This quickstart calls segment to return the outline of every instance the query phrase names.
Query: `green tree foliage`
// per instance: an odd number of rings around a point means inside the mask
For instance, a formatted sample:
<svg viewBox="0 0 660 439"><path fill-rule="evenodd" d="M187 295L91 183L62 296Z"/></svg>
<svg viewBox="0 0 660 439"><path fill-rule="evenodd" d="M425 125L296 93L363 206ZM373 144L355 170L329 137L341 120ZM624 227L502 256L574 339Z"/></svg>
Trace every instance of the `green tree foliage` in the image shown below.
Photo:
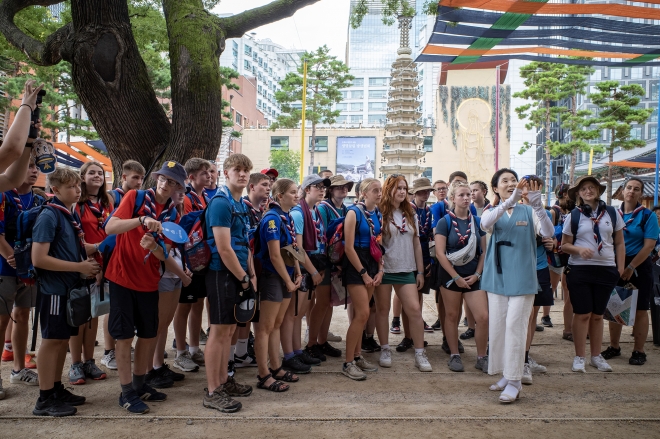
<svg viewBox="0 0 660 439"><path fill-rule="evenodd" d="M399 15L413 17L416 13L415 8L409 0L360 0L352 7L350 18L350 24L352 28L357 29L361 24L364 17L368 13L369 7L375 5L382 6L382 20L385 25L393 25ZM437 12L438 3L436 2L427 1L425 4L425 10L430 11Z"/></svg>
<svg viewBox="0 0 660 439"><path fill-rule="evenodd" d="M302 118L302 110L292 105L302 101L303 85L303 63L307 62L307 90L305 119L312 124L311 144L316 145L316 128L318 123L333 124L341 112L333 109L333 105L342 101L342 95L340 89L348 87L354 78L349 72L348 67L334 56L329 55L330 49L325 45L312 52L305 52L301 58L303 62L299 67L297 73L291 71L280 83L281 89L275 93L275 97L282 107L282 113L269 128L273 130L280 128L298 128ZM310 150L309 173L313 173L314 157L314 148Z"/></svg>
<svg viewBox="0 0 660 439"><path fill-rule="evenodd" d="M629 150L639 147L645 146L646 142L641 139L630 138L630 134L634 124L644 124L652 113L653 109L637 108L641 97L645 95L644 89L638 84L621 85L618 81L602 81L596 85L598 92L589 96L593 103L598 106L598 115L592 122L601 130L608 130L610 135L611 143L604 146L609 155L609 163L613 162L613 156L615 148L621 148L625 150ZM612 166L608 166L607 179L607 203L611 204L612 192Z"/></svg>
<svg viewBox="0 0 660 439"><path fill-rule="evenodd" d="M277 169L280 178L287 178L297 182L300 180L300 173L301 155L299 151L279 150L273 150L270 155L269 160L271 168Z"/></svg>

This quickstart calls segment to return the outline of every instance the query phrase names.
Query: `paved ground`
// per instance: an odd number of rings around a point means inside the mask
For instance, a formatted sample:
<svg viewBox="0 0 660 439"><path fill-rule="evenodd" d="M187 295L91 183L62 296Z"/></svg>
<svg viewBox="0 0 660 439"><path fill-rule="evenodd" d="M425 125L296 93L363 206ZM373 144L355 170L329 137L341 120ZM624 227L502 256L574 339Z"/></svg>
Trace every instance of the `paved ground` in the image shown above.
<svg viewBox="0 0 660 439"><path fill-rule="evenodd" d="M107 381L89 383L75 388L73 392L87 396L87 404L80 407L76 417L57 420L31 417L31 411L38 393L36 388L8 384L10 366L2 363L1 370L8 398L0 402L0 437L13 428L36 437L62 438L97 437L120 438L155 436L186 437L312 437L316 438L355 437L445 437L452 438L493 437L528 437L532 434L547 437L660 437L660 348L647 344L648 363L641 367L629 366L627 360L632 349L630 329L625 327L622 339L622 356L610 362L614 369L614 373L602 373L588 366L587 374L575 374L570 371L573 354L572 344L562 340L562 302L558 301L551 314L555 327L536 334L532 355L538 362L548 367L548 373L534 376L534 385L524 387L521 400L513 405L505 406L497 402L498 393L489 391L488 386L497 380L473 368L476 354L473 340L468 341L463 359L467 370L463 373L451 373L446 366L448 357L440 348L442 333L427 334L429 359L434 368L433 373L420 373L413 367L413 353L393 353L394 367L371 374L365 382L354 382L340 374L341 359L331 359L305 376L286 393L278 394L255 389L253 395L242 400L244 407L238 414L226 415L202 408L201 401L205 380L204 370L189 374L184 382L166 390L168 402L151 404L150 414L139 417L130 416L116 404L119 390L116 372L110 372ZM347 320L342 309L337 307L331 330L338 334L344 334ZM255 385L256 369L241 369L237 375L238 381ZM423 312L428 323L436 320L434 305L429 296ZM390 344L397 344L402 336L391 336ZM365 354L376 363L379 354Z"/></svg>

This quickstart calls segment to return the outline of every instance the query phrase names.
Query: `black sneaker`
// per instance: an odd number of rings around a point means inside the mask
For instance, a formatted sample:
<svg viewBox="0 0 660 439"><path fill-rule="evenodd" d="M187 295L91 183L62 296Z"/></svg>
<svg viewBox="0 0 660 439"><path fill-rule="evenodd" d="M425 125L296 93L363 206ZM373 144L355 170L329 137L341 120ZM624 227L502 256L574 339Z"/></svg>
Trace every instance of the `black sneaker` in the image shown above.
<svg viewBox="0 0 660 439"><path fill-rule="evenodd" d="M425 323L427 322L423 322L424 324L424 332L433 333L434 331L434 329L430 326Z"/></svg>
<svg viewBox="0 0 660 439"><path fill-rule="evenodd" d="M553 326L553 324L549 315L547 316L543 316L541 320L541 322L543 326L552 328Z"/></svg>
<svg viewBox="0 0 660 439"><path fill-rule="evenodd" d="M309 346L305 347L304 351L310 356L319 360L323 362L327 360L326 356L323 353L320 346L317 344L310 348Z"/></svg>
<svg viewBox="0 0 660 439"><path fill-rule="evenodd" d="M234 363L236 368L251 367L257 367L257 363L255 358L254 358L247 353L242 356L235 355L234 358Z"/></svg>
<svg viewBox="0 0 660 439"><path fill-rule="evenodd" d="M68 390L62 385L59 389L57 389L55 394L57 399L71 406L79 406L85 403L86 399L85 397L74 394Z"/></svg>
<svg viewBox="0 0 660 439"><path fill-rule="evenodd" d="M460 335L459 338L462 340L467 340L473 338L475 335L475 330L471 328L468 328L465 332Z"/></svg>
<svg viewBox="0 0 660 439"><path fill-rule="evenodd" d="M411 339L404 337L397 347L396 346L396 351L399 352L405 352L409 349L413 347L413 343L412 339Z"/></svg>
<svg viewBox="0 0 660 439"><path fill-rule="evenodd" d="M326 341L323 345L320 345L322 353L328 356L335 357L341 357L342 353L342 351L332 346Z"/></svg>
<svg viewBox="0 0 660 439"><path fill-rule="evenodd" d="M298 354L297 356L302 363L307 365L316 366L321 364L322 362L320 359L310 356L307 352L303 350L302 353Z"/></svg>
<svg viewBox="0 0 660 439"><path fill-rule="evenodd" d="M441 323L439 319L435 320L437 321L430 327L432 328L436 331L440 331L441 329Z"/></svg>
<svg viewBox="0 0 660 439"><path fill-rule="evenodd" d="M47 416L60 417L73 415L77 413L77 409L57 398L55 393L44 401L38 399L33 410L33 415L38 416Z"/></svg>
<svg viewBox="0 0 660 439"><path fill-rule="evenodd" d="M160 388L169 388L173 386L174 382L171 378L166 376L165 369L162 367L158 369L153 369L146 374L145 379L145 383L151 387Z"/></svg>
<svg viewBox="0 0 660 439"><path fill-rule="evenodd" d="M447 342L446 337L443 337L443 342L441 347L444 352L448 354L451 354L451 351L449 347Z"/></svg>
<svg viewBox="0 0 660 439"><path fill-rule="evenodd" d="M468 323L467 317L465 317L463 321L463 325L464 327L468 327L469 326Z"/></svg>
<svg viewBox="0 0 660 439"><path fill-rule="evenodd" d="M601 352L601 356L602 355L604 359L608 360L621 355L621 348L616 349L611 346L608 346L608 347L605 351Z"/></svg>
<svg viewBox="0 0 660 439"><path fill-rule="evenodd" d="M373 336L367 338L368 345L372 348L372 352L380 352L381 350L381 346L375 340L374 336L372 335Z"/></svg>
<svg viewBox="0 0 660 439"><path fill-rule="evenodd" d="M645 352L633 351L630 359L629 360L629 364L634 365L643 365L646 361L646 356Z"/></svg>
<svg viewBox="0 0 660 439"><path fill-rule="evenodd" d="M163 374L171 379L175 382L182 381L185 379L185 375L180 373L174 372L174 371L170 369L169 365L167 363L163 363L163 364L160 370L164 370Z"/></svg>
<svg viewBox="0 0 660 439"><path fill-rule="evenodd" d="M371 346L368 341L368 339L365 332L363 330L361 345L361 351L366 353L370 353L374 352Z"/></svg>
<svg viewBox="0 0 660 439"><path fill-rule="evenodd" d="M234 376L236 370L235 363L232 359L228 363L228 376L232 377L233 376Z"/></svg>
<svg viewBox="0 0 660 439"><path fill-rule="evenodd" d="M142 387L137 393L140 399L144 401L162 402L167 399L167 395L161 392L159 392L147 384L145 383Z"/></svg>
<svg viewBox="0 0 660 439"><path fill-rule="evenodd" d="M535 332L540 332L544 331L544 326L540 325L537 324L535 330L537 331Z"/></svg>
<svg viewBox="0 0 660 439"><path fill-rule="evenodd" d="M311 370L311 366L303 363L297 356L295 356L287 360L282 360L282 367L286 370L290 371L296 374L308 374Z"/></svg>

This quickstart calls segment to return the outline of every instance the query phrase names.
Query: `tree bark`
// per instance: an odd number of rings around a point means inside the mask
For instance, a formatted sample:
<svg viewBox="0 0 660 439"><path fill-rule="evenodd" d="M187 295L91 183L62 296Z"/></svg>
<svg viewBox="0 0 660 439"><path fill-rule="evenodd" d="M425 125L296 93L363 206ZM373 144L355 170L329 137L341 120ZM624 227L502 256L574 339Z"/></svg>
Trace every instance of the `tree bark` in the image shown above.
<svg viewBox="0 0 660 439"><path fill-rule="evenodd" d="M270 3L260 7L254 8L232 16L219 19L220 26L224 29L226 38L239 38L245 33L252 29L292 16L299 9L317 2L320 0L275 0Z"/></svg>

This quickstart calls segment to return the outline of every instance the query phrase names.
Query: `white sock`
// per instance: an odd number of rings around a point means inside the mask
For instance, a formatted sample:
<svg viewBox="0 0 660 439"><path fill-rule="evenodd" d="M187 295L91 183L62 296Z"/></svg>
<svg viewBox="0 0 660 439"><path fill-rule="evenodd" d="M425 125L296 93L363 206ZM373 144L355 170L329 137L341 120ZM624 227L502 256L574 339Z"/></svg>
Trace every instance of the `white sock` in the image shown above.
<svg viewBox="0 0 660 439"><path fill-rule="evenodd" d="M383 344L385 345L381 345L381 350L390 349L390 348L389 344Z"/></svg>
<svg viewBox="0 0 660 439"><path fill-rule="evenodd" d="M422 347L421 349L415 348L415 354L420 354L424 352L424 350Z"/></svg>
<svg viewBox="0 0 660 439"><path fill-rule="evenodd" d="M231 345L230 350L229 362L230 361L234 361L236 348L236 345Z"/></svg>
<svg viewBox="0 0 660 439"><path fill-rule="evenodd" d="M497 383L496 385L501 388L504 389L509 382L509 380L503 377L502 377Z"/></svg>
<svg viewBox="0 0 660 439"><path fill-rule="evenodd" d="M189 346L189 351L191 354L191 355L196 353L200 350L199 346Z"/></svg>
<svg viewBox="0 0 660 439"><path fill-rule="evenodd" d="M182 354L186 352L186 350L177 350L177 357L181 356Z"/></svg>
<svg viewBox="0 0 660 439"><path fill-rule="evenodd" d="M244 357L247 353L248 343L248 339L246 338L244 339L238 339L235 348L235 356Z"/></svg>
<svg viewBox="0 0 660 439"><path fill-rule="evenodd" d="M154 365L153 368L154 370L158 370L159 369L162 367L162 364L158 366Z"/></svg>
<svg viewBox="0 0 660 439"><path fill-rule="evenodd" d="M12 342L5 342L4 345L4 350L6 350L8 352L13 352Z"/></svg>

